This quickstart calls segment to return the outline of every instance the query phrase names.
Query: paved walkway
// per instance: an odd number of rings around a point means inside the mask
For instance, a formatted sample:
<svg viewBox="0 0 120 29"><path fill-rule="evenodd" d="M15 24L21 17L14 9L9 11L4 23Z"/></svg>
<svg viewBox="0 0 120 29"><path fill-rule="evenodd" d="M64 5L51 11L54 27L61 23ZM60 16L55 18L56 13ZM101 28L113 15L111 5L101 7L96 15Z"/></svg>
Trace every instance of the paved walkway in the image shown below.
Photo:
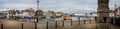
<svg viewBox="0 0 120 29"><path fill-rule="evenodd" d="M55 21L48 21L49 23L48 23L48 29L120 29L120 26L111 25L111 24L99 23L99 24L96 24L96 23L95 24L93 20L91 24L89 23L90 21L86 21L86 23L84 24L84 21L82 21L80 22L80 25L78 25L78 21L73 21L72 26L71 26L70 21L66 21L64 22L65 23L64 26L62 26L63 25L62 23L62 21L59 21L57 22L57 28L55 28ZM21 23L25 23L23 24L24 27L23 27L24 29L35 29L35 24L33 22L26 22L26 21L16 21L16 20L3 20L3 19L0 19L0 24L3 24L4 29L21 29L21 27L22 26ZM46 23L47 21L39 21L39 23L38 22L37 29L46 29ZM0 25L1 26L1 25ZM1 27L0 28L1 28Z"/></svg>

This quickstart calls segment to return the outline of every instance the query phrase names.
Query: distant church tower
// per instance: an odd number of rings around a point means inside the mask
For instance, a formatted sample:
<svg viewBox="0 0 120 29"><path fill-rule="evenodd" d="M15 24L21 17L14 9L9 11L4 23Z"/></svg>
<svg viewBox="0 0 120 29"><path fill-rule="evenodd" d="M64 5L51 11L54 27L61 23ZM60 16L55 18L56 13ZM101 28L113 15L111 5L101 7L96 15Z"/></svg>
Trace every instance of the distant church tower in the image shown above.
<svg viewBox="0 0 120 29"><path fill-rule="evenodd" d="M98 16L97 22L102 23L104 23L108 22L109 18L109 0L98 0L98 6L97 10Z"/></svg>

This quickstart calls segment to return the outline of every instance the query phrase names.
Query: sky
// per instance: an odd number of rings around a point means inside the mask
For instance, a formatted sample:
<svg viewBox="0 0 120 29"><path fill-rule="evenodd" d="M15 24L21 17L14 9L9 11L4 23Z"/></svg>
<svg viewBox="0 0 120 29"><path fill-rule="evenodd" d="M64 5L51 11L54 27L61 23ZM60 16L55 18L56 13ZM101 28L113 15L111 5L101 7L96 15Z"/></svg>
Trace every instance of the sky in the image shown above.
<svg viewBox="0 0 120 29"><path fill-rule="evenodd" d="M97 10L97 0L38 0L40 1L39 5L41 6L39 6L41 10L50 10L58 12L72 13L80 14L92 12L96 12ZM36 10L37 5L35 4L37 4L36 0L0 0L0 11L4 11L9 9L7 8L12 9L23 10L28 8L32 8ZM119 3L120 0L110 0L109 5L110 10L114 10L115 6L113 5L117 4L115 5L120 6L120 1Z"/></svg>

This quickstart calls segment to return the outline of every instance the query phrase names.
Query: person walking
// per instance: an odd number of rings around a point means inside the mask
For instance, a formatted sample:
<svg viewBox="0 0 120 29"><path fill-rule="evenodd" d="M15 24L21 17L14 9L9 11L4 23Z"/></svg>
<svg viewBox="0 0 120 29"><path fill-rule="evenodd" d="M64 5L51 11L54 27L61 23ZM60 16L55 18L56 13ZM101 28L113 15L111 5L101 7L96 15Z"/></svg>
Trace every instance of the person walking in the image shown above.
<svg viewBox="0 0 120 29"><path fill-rule="evenodd" d="M31 16L27 16L27 21L29 22L31 18L29 17Z"/></svg>
<svg viewBox="0 0 120 29"><path fill-rule="evenodd" d="M97 23L97 17L95 15L94 20L95 18L95 23Z"/></svg>

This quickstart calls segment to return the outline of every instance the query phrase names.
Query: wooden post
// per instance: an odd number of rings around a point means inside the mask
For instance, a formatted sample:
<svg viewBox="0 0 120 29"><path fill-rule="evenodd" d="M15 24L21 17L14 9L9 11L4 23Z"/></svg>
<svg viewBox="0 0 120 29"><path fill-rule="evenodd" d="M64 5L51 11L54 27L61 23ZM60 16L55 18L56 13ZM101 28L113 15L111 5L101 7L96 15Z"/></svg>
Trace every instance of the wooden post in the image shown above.
<svg viewBox="0 0 120 29"><path fill-rule="evenodd" d="M25 28L23 27L23 23L21 23L22 27L21 25L21 29Z"/></svg>
<svg viewBox="0 0 120 29"><path fill-rule="evenodd" d="M48 29L48 20L46 24L46 29Z"/></svg>
<svg viewBox="0 0 120 29"><path fill-rule="evenodd" d="M62 22L62 26L64 27L64 19Z"/></svg>
<svg viewBox="0 0 120 29"><path fill-rule="evenodd" d="M57 28L57 21L55 21L55 28Z"/></svg>
<svg viewBox="0 0 120 29"><path fill-rule="evenodd" d="M3 24L1 24L1 29L3 29Z"/></svg>
<svg viewBox="0 0 120 29"><path fill-rule="evenodd" d="M84 20L84 25L86 22L86 20Z"/></svg>
<svg viewBox="0 0 120 29"><path fill-rule="evenodd" d="M72 25L72 18L71 20L71 27Z"/></svg>
<svg viewBox="0 0 120 29"><path fill-rule="evenodd" d="M80 25L80 17L78 17L78 25Z"/></svg>
<svg viewBox="0 0 120 29"><path fill-rule="evenodd" d="M97 26L97 22L96 25L96 29L98 29Z"/></svg>
<svg viewBox="0 0 120 29"><path fill-rule="evenodd" d="M91 18L90 20L90 25L91 23Z"/></svg>
<svg viewBox="0 0 120 29"><path fill-rule="evenodd" d="M35 22L35 29L37 29L37 22Z"/></svg>

